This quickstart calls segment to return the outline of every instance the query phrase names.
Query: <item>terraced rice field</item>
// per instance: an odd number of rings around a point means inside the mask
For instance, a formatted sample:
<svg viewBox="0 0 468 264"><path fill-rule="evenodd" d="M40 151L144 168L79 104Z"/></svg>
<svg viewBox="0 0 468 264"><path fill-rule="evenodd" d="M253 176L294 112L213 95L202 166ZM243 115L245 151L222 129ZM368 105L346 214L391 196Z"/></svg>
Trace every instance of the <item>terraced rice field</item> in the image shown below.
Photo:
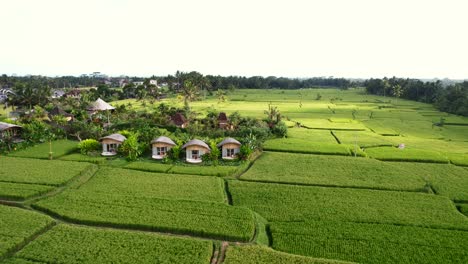
<svg viewBox="0 0 468 264"><path fill-rule="evenodd" d="M468 263L468 118L439 112L430 105L404 100L364 94L362 89L337 90L333 89L271 90L239 90L228 93L226 102L219 103L214 96L190 105L201 117L211 108L230 113L238 111L244 116L264 118L264 111L270 102L279 108L289 128L287 137L266 140L263 154L254 162L233 166L205 166L162 164L145 157L135 162L82 155L75 152L77 141L53 141L54 160L48 161L48 143L0 157L0 202L11 206L0 205L0 262L13 264L70 263L302 263ZM132 103L135 110L154 111L154 106L144 106L141 101L127 100L111 103L115 105ZM180 107L184 103L174 98L167 98L161 102ZM434 124L445 118L444 127ZM405 149L395 148L404 143Z"/></svg>

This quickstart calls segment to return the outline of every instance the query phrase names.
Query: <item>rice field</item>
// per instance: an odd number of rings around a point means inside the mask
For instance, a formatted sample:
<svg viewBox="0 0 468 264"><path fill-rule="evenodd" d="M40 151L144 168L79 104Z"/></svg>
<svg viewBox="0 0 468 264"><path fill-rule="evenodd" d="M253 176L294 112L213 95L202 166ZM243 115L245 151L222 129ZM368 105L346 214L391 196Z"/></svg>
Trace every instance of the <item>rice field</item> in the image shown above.
<svg viewBox="0 0 468 264"><path fill-rule="evenodd" d="M219 103L215 95L191 103L191 107L201 118L212 108L229 114L238 111L241 115L262 119L269 103L277 106L289 128L287 138L271 138L265 142L261 156L251 164L208 166L181 164L165 164L144 158L137 162L80 155L76 151L77 142L64 140L52 142L53 161L48 160L49 143L41 144L0 157L0 201L23 208L0 206L0 262L5 263L117 263L122 262L155 263L450 263L467 263L468 198L468 118L439 112L432 105L400 99L368 95L361 89L317 89L283 90L229 90L226 102ZM115 105L131 103L134 110L154 111L160 102L153 105L130 99L110 103ZM183 107L183 102L171 97L160 101L173 106ZM55 226L54 218L63 222ZM441 117L446 123L440 126ZM403 143L404 149L396 148Z"/></svg>

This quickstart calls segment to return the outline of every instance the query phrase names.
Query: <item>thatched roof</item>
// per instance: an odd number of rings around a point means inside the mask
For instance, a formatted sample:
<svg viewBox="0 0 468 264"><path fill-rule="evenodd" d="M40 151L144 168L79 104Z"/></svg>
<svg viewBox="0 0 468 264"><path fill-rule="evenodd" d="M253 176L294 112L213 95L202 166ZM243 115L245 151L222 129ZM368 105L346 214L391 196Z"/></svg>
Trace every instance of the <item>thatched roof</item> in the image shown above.
<svg viewBox="0 0 468 264"><path fill-rule="evenodd" d="M171 116L171 119L173 123L177 126L181 126L186 123L186 120L184 116L180 113L176 113L175 115Z"/></svg>
<svg viewBox="0 0 468 264"><path fill-rule="evenodd" d="M110 139L120 142L124 142L126 139L126 137L120 134L111 134L111 135L104 137L100 138L101 141L105 139Z"/></svg>
<svg viewBox="0 0 468 264"><path fill-rule="evenodd" d="M186 147L193 146L200 146L210 150L210 148L206 143L202 141L197 139L192 139L194 140L191 140L182 146L182 149L185 149Z"/></svg>
<svg viewBox="0 0 468 264"><path fill-rule="evenodd" d="M52 109L49 113L50 116L54 116L59 115L67 117L73 117L73 115L66 112L62 109L57 106L56 107Z"/></svg>
<svg viewBox="0 0 468 264"><path fill-rule="evenodd" d="M12 128L22 128L21 126L13 124L2 122L0 122L0 131L1 131Z"/></svg>
<svg viewBox="0 0 468 264"><path fill-rule="evenodd" d="M91 104L91 106L87 109L93 111L98 111L113 110L116 108L112 106L111 105L104 101L100 98L98 98L95 102Z"/></svg>
<svg viewBox="0 0 468 264"><path fill-rule="evenodd" d="M164 143L175 146L176 145L170 138L163 136L161 136L151 141L151 144L158 143Z"/></svg>
<svg viewBox="0 0 468 264"><path fill-rule="evenodd" d="M227 116L225 112L220 112L218 117L218 121L228 121L228 120Z"/></svg>
<svg viewBox="0 0 468 264"><path fill-rule="evenodd" d="M233 138L225 138L221 143L217 144L217 147L221 147L226 144L234 144L241 145L241 143L235 139Z"/></svg>

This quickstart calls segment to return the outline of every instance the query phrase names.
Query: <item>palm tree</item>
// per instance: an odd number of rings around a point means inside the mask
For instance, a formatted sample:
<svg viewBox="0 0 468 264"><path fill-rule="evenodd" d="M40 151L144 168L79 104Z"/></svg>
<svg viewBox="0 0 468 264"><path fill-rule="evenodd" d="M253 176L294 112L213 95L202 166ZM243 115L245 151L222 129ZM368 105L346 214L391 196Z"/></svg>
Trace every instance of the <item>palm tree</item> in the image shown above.
<svg viewBox="0 0 468 264"><path fill-rule="evenodd" d="M190 108L189 103L197 99L198 99L199 93L199 89L192 81L188 80L186 80L182 88L182 94L184 102L184 106L186 110L186 111L190 111Z"/></svg>

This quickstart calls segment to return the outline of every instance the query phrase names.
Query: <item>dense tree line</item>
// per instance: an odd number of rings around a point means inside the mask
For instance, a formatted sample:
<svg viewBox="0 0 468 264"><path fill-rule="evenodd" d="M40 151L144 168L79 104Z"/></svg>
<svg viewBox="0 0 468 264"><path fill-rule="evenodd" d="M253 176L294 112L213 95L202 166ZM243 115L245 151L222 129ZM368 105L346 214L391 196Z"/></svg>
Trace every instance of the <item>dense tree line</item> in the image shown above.
<svg viewBox="0 0 468 264"><path fill-rule="evenodd" d="M424 82L416 79L407 79L392 77L394 78L372 79L366 80L363 84L368 93L384 96L401 98L433 104L440 110L451 113L466 116L468 116L468 81L444 86L441 81Z"/></svg>

